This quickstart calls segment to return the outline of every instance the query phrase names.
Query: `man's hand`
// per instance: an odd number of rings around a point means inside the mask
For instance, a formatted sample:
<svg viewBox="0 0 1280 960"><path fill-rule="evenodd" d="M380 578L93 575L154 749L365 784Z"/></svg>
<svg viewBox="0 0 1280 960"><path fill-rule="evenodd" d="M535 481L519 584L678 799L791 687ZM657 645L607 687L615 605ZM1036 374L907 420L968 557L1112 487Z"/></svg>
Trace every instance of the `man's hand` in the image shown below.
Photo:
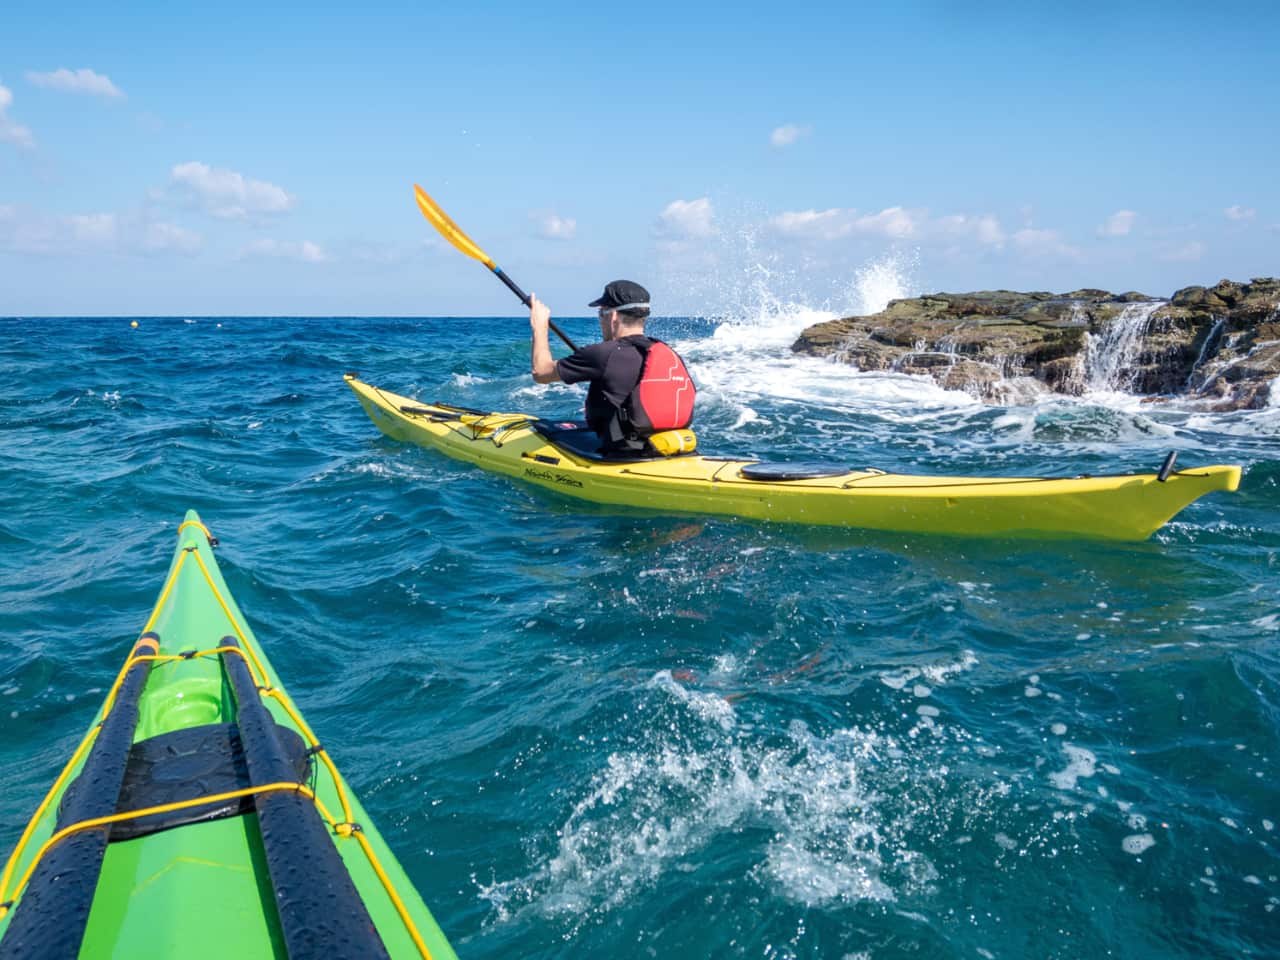
<svg viewBox="0 0 1280 960"><path fill-rule="evenodd" d="M559 378L550 350L548 339L550 308L539 301L536 295L530 295L530 324L532 333L531 370L534 380L539 383L557 382Z"/></svg>
<svg viewBox="0 0 1280 960"><path fill-rule="evenodd" d="M535 334L547 335L551 313L550 308L536 298L536 294L530 294L530 322L531 328Z"/></svg>

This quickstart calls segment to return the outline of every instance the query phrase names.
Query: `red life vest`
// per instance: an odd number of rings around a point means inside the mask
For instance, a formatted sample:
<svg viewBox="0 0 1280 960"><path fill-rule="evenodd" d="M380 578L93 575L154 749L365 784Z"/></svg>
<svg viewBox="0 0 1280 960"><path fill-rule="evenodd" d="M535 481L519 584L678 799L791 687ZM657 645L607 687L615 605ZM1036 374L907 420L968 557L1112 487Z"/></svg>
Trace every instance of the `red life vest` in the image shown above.
<svg viewBox="0 0 1280 960"><path fill-rule="evenodd" d="M623 405L623 413L639 436L646 437L661 431L687 428L692 421L696 396L696 387L680 357L665 343L656 339L636 337L630 341L640 350L643 360L640 378Z"/></svg>

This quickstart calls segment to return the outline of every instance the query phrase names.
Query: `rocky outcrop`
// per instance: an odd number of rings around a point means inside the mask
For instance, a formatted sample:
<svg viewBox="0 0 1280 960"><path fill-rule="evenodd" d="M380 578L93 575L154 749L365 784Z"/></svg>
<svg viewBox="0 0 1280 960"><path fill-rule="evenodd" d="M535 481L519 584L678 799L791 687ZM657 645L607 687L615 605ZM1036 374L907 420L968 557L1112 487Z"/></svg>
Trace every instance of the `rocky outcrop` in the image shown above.
<svg viewBox="0 0 1280 960"><path fill-rule="evenodd" d="M808 328L792 347L796 352L832 357L865 370L888 370L931 376L946 388L965 389L984 399L1008 402L1048 391L1078 395L1093 390L1120 390L1160 398L1180 396L1202 400L1221 410L1262 407L1269 403L1271 386L1280 373L1280 279L1260 278L1244 284L1225 280L1212 287L1186 287L1166 301L1134 292L1115 294L1093 288L1066 293L991 291L962 294L937 294L892 301L882 313L827 321Z"/></svg>

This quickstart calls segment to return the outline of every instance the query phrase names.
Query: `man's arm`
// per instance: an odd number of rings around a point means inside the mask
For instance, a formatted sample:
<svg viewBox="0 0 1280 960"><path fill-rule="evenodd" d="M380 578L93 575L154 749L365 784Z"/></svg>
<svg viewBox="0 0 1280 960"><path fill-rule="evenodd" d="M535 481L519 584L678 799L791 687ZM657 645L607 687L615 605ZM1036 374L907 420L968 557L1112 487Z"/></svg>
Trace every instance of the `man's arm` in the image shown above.
<svg viewBox="0 0 1280 960"><path fill-rule="evenodd" d="M531 360L532 375L536 382L544 384L561 381L550 351L548 336L550 309L538 300L535 294L530 296L530 322L532 333Z"/></svg>

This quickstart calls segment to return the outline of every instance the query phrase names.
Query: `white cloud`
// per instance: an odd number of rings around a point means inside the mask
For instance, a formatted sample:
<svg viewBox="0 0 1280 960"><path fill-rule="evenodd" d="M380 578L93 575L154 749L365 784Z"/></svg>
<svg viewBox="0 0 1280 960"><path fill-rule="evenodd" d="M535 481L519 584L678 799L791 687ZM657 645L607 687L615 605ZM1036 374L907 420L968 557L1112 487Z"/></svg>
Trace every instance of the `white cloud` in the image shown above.
<svg viewBox="0 0 1280 960"><path fill-rule="evenodd" d="M1073 260L1082 260L1081 251L1063 240L1058 231L1050 229L1037 229L1028 227L1014 233L1012 239L1015 248L1028 256L1038 258L1057 258Z"/></svg>
<svg viewBox="0 0 1280 960"><path fill-rule="evenodd" d="M545 213L543 214L534 214L538 221L539 234L547 239L564 240L572 240L576 234L576 219L562 217L554 213Z"/></svg>
<svg viewBox="0 0 1280 960"><path fill-rule="evenodd" d="M251 179L237 172L220 168L213 168L201 162L193 161L173 166L170 176L170 188L175 191L192 199L211 215L221 219L248 219L256 215L279 214L290 210L296 201L282 188L269 182Z"/></svg>
<svg viewBox="0 0 1280 960"><path fill-rule="evenodd" d="M361 241L347 246L343 253L342 259L368 266L389 266L406 263L412 254L412 249L380 242Z"/></svg>
<svg viewBox="0 0 1280 960"><path fill-rule="evenodd" d="M328 259L327 255L323 251L318 245L309 241L303 241L300 245L299 253L303 260L309 262L322 262Z"/></svg>
<svg viewBox="0 0 1280 960"><path fill-rule="evenodd" d="M925 216L923 212L909 211L899 206L883 209L880 213L864 215L855 221L854 228L861 232L882 234L893 239L905 239L914 235Z"/></svg>
<svg viewBox="0 0 1280 960"><path fill-rule="evenodd" d="M830 208L820 211L812 209L802 211L784 212L771 218L769 223L781 233L827 240L838 239L852 233L855 211L838 208Z"/></svg>
<svg viewBox="0 0 1280 960"><path fill-rule="evenodd" d="M123 92L113 84L110 78L87 68L72 71L64 67L50 72L26 72L26 79L34 85L64 92L86 94L110 98L124 98Z"/></svg>
<svg viewBox="0 0 1280 960"><path fill-rule="evenodd" d="M268 238L263 238L252 242L242 249L238 255L238 259L254 259L261 258L284 259L308 263L322 263L331 260L320 246L310 241L280 241Z"/></svg>
<svg viewBox="0 0 1280 960"><path fill-rule="evenodd" d="M812 131L811 127L792 124L786 124L774 129L770 135L770 144L777 148L785 147L793 144L802 137L809 135Z"/></svg>
<svg viewBox="0 0 1280 960"><path fill-rule="evenodd" d="M1003 247L1006 237L999 220L994 215L950 215L939 218L927 225L928 230L950 238L957 238L975 241L980 244L999 248Z"/></svg>
<svg viewBox="0 0 1280 960"><path fill-rule="evenodd" d="M134 212L55 215L10 206L0 208L0 249L41 256L58 256L90 254L143 255L174 253L189 255L196 253L202 247L202 238L196 233L171 223L152 220L144 214Z"/></svg>
<svg viewBox="0 0 1280 960"><path fill-rule="evenodd" d="M1161 260L1173 262L1188 262L1200 260L1207 251L1206 245L1199 241L1192 241L1182 246L1168 250L1159 256Z"/></svg>
<svg viewBox="0 0 1280 960"><path fill-rule="evenodd" d="M655 229L659 235L673 240L702 239L715 235L715 229L713 221L714 213L711 202L706 196L692 201L676 200L667 205L659 216Z"/></svg>
<svg viewBox="0 0 1280 960"><path fill-rule="evenodd" d="M62 218L70 230L74 242L85 247L110 248L114 247L117 241L119 226L117 215L112 213L97 213L99 214L73 215Z"/></svg>
<svg viewBox="0 0 1280 960"><path fill-rule="evenodd" d="M1130 210L1119 210L1112 214L1098 227L1096 232L1099 237L1118 237L1127 235L1131 232L1137 213Z"/></svg>
<svg viewBox="0 0 1280 960"><path fill-rule="evenodd" d="M0 84L0 142L7 142L23 148L33 148L35 144L34 137L29 129L10 118L7 112L13 101L12 91Z"/></svg>
<svg viewBox="0 0 1280 960"><path fill-rule="evenodd" d="M921 238L936 234L951 237L966 237L985 244L1001 244L1005 238L998 220L988 215L978 216L954 215L931 220L927 211L894 206L875 213L860 215L853 209L836 208L787 212L772 217L768 223L782 233L819 240L834 240L854 234L883 236L893 240Z"/></svg>
<svg viewBox="0 0 1280 960"><path fill-rule="evenodd" d="M1244 207L1238 204L1224 209L1223 213L1227 219L1235 221L1246 221L1254 219L1256 215L1256 209Z"/></svg>
<svg viewBox="0 0 1280 960"><path fill-rule="evenodd" d="M199 234L174 224L165 222L150 222L144 227L139 241L141 248L149 252L171 252L190 255L199 251L203 244L203 239Z"/></svg>

